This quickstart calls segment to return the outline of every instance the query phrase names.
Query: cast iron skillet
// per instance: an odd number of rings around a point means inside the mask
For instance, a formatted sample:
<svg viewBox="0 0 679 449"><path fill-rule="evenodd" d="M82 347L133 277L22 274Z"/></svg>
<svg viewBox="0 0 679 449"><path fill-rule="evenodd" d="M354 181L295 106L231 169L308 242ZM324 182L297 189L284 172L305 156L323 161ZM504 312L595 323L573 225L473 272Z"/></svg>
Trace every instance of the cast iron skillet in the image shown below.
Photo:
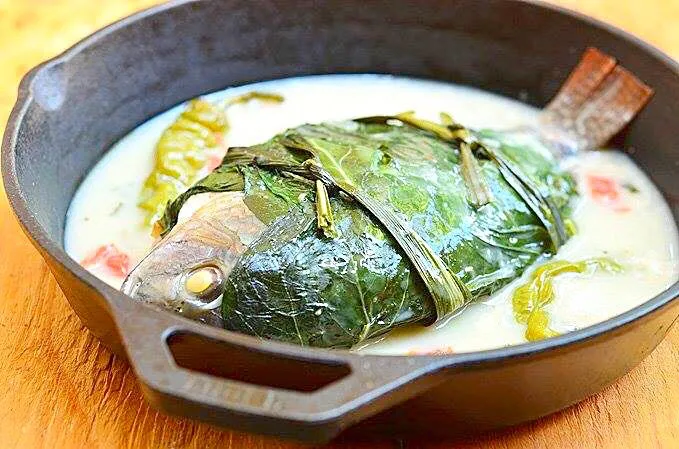
<svg viewBox="0 0 679 449"><path fill-rule="evenodd" d="M358 422L357 431L434 434L479 431L535 419L575 403L622 376L652 351L679 315L678 284L631 311L597 325L548 340L502 349L465 354L410 357L363 356L343 351L315 350L260 340L191 322L175 315L134 302L92 276L66 255L62 245L65 216L69 202L80 181L112 143L149 117L190 98L229 86L288 76L325 73L378 72L437 79L472 85L542 106L550 98L587 46L595 46L610 54L655 89L656 96L620 141L671 200L679 195L679 183L674 172L679 151L679 65L647 45L611 27L567 11L545 5L509 0L393 1L214 1L178 1L142 12L95 33L60 56L32 70L24 79L2 143L3 180L12 206L25 231L46 260L68 300L85 325L112 350L129 358L147 399L160 410L242 430L315 442L325 441ZM671 203L676 218L679 208Z"/></svg>

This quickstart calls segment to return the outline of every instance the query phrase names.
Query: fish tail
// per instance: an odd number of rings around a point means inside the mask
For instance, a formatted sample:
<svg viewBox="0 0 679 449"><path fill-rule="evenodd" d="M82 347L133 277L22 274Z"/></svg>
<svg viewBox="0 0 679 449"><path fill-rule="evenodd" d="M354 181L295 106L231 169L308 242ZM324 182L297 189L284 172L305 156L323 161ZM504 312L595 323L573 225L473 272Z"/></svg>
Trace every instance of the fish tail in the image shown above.
<svg viewBox="0 0 679 449"><path fill-rule="evenodd" d="M540 135L561 153L574 153L578 151L600 147L605 144L628 124L645 105L653 94L653 90L630 72L618 64L614 58L594 48L588 48L557 94L542 112L540 118Z"/></svg>

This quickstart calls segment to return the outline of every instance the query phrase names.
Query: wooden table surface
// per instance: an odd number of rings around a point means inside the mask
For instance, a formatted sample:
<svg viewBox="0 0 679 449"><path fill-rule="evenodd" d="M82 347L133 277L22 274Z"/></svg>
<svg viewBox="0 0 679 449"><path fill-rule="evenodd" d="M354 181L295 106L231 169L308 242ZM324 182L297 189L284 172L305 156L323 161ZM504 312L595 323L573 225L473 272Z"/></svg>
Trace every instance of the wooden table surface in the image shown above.
<svg viewBox="0 0 679 449"><path fill-rule="evenodd" d="M147 407L127 363L114 356L91 336L71 310L43 261L21 232L10 211L3 191L0 195L0 405L0 448L25 447L69 448L73 447L186 448L297 448L297 444L217 429L191 421L164 416ZM383 441L333 443L332 448L413 448L482 447L503 449L532 447L643 448L658 447L679 448L679 327L675 327L650 357L625 377L595 396L567 410L539 421L495 434L462 442ZM156 2L152 0L0 0L0 123L4 124L15 98L17 85L22 75L35 64L54 55L103 25ZM615 24L653 43L679 60L679 0L557 0L559 4L582 11Z"/></svg>

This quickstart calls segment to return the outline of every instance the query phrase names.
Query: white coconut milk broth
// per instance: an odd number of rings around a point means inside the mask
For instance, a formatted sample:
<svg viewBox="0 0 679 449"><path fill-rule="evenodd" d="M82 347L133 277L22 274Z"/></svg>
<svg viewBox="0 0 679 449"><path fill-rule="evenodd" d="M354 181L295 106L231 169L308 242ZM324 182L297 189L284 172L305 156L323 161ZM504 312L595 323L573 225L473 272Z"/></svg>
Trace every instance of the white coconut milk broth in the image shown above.
<svg viewBox="0 0 679 449"><path fill-rule="evenodd" d="M676 227L666 204L655 187L625 154L613 151L583 153L565 163L575 176L581 196L572 215L578 231L554 258L576 261L597 256L610 256L624 266L624 273L610 274L601 271L591 275L565 274L555 278L555 299L547 308L553 329L562 334L609 318L637 306L667 288L678 276ZM303 124L373 115L384 115L413 110L421 117L437 120L441 111L449 112L458 121L472 128L509 129L535 123L538 110L516 101L474 89L437 82L378 75L328 75L271 81L230 89L206 96L207 100L216 101L253 90L279 93L286 98L282 104L256 102L230 107L228 114L231 127L225 138L227 146L247 146L259 143L288 128ZM153 167L154 147L164 129L180 114L182 105L150 120L119 141L93 169L79 188L68 211L65 235L66 250L71 257L80 262L93 255L99 247L111 244L128 256L131 268L150 250L153 240L137 203L143 182ZM469 306L447 321L427 327L415 325L396 330L357 349L365 352L391 354L470 351L494 348L525 342L525 327L517 323L512 312L511 293L526 275L494 295ZM593 193L592 185L598 178L614 181L621 195L614 201ZM94 264L86 267L95 275L116 288L120 287L124 277L113 273L104 266Z"/></svg>

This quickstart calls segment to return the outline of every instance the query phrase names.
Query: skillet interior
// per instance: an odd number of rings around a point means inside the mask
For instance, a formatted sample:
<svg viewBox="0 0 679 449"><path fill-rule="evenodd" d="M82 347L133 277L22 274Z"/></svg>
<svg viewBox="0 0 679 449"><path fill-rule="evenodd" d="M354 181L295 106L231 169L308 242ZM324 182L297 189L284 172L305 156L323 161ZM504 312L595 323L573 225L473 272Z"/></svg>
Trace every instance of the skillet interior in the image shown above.
<svg viewBox="0 0 679 449"><path fill-rule="evenodd" d="M217 0L180 2L146 12L113 25L36 70L24 82L3 143L3 174L9 198L23 225L46 258L69 301L86 325L111 348L123 354L123 343L150 400L164 410L258 432L280 434L311 440L324 440L357 421L404 400L410 401L372 420L368 425L411 430L437 428L449 431L490 428L535 418L575 402L625 373L653 349L677 316L676 286L643 306L602 324L548 341L504 350L437 358L365 357L288 347L209 329L136 305L92 277L66 256L62 248L65 212L78 184L111 144L144 120L184 100L225 87L267 79L307 74L368 72L391 73L472 85L541 106L550 99L586 46L593 45L613 55L656 90L655 98L619 141L668 197L674 216L678 217L679 184L675 178L679 137L675 131L679 112L679 71L676 64L651 49L608 28L557 10L524 2L493 0L480 3L473 0L410 2L376 1L368 4L340 1L310 2L222 2ZM204 393L163 387L177 380L162 370L173 364L144 364L168 356L157 352L172 326L213 337L209 344L224 340L259 351L350 367L353 373L363 372L373 387L342 386L313 401L328 400L328 407L310 407L301 414L280 394L283 409L263 412L263 403L241 397L212 401L235 390L206 388ZM206 344L178 336L187 353L197 353L184 363L207 353ZM229 346L216 356L238 357L241 346ZM144 336L156 329L158 339L146 345ZM516 384L524 378L532 378L530 388ZM329 400L347 390L346 399ZM421 375L419 382L405 382ZM409 419L418 414L427 419ZM433 424L439 418L445 426Z"/></svg>

